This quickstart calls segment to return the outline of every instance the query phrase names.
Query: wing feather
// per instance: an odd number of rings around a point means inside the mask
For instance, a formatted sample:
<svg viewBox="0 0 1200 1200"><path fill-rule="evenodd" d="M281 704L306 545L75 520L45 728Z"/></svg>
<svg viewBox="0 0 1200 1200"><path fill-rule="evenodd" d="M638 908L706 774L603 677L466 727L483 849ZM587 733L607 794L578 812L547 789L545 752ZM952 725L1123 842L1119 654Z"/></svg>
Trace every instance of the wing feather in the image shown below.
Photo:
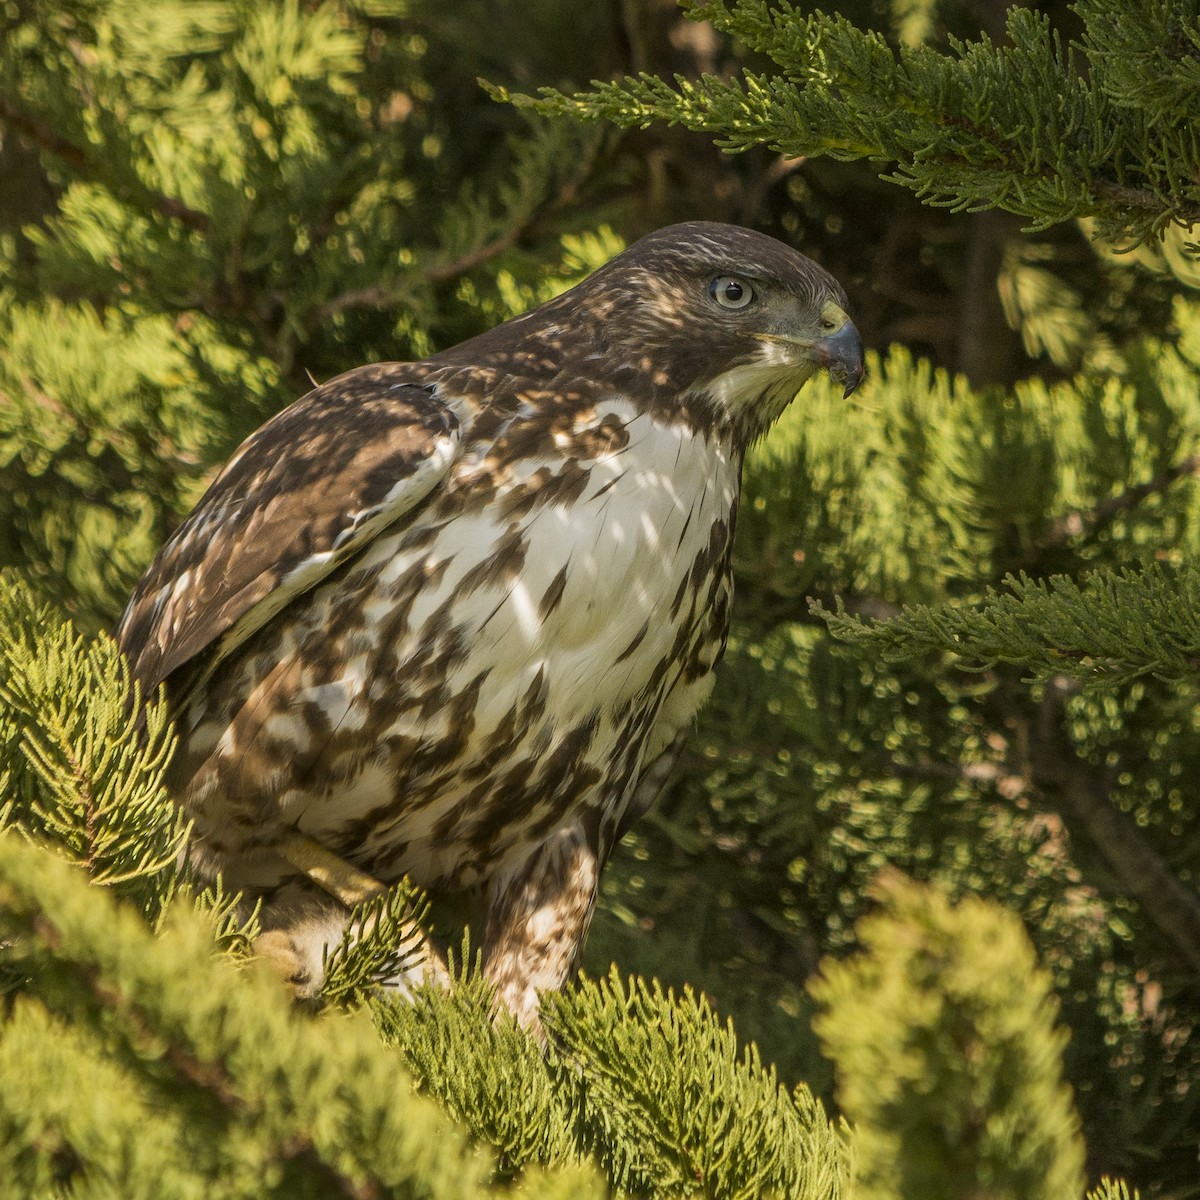
<svg viewBox="0 0 1200 1200"><path fill-rule="evenodd" d="M448 474L459 444L459 422L452 410L427 388L404 379L406 364L387 364L350 371L314 390L264 425L241 446L142 577L117 628L117 638L145 692L215 644L214 664L383 531L419 505Z"/></svg>

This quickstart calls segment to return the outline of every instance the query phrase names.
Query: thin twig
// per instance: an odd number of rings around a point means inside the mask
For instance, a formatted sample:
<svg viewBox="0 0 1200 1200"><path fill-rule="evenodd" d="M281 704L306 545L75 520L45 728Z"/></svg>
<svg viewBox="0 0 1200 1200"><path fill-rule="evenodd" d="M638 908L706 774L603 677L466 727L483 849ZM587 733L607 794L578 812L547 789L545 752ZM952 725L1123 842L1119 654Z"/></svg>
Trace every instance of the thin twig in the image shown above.
<svg viewBox="0 0 1200 1200"><path fill-rule="evenodd" d="M45 121L16 109L4 96L0 94L0 120L16 129L40 148L52 154L73 166L82 167L88 164L88 157L78 146L56 133Z"/></svg>
<svg viewBox="0 0 1200 1200"><path fill-rule="evenodd" d="M848 614L872 620L888 620L901 614L903 606L879 597L851 593L791 594L762 585L749 573L735 569L735 580L739 597L738 614L753 621L774 623L789 622L823 626L827 624L821 610L834 610L839 602Z"/></svg>
<svg viewBox="0 0 1200 1200"><path fill-rule="evenodd" d="M449 262L427 268L424 272L424 277L431 283L441 283L453 279L491 260L515 244L533 224L537 218L536 213L527 221L513 226L492 241Z"/></svg>
<svg viewBox="0 0 1200 1200"><path fill-rule="evenodd" d="M104 178L94 159L84 149L60 135L46 122L15 107L4 96L0 94L0 120L20 132L40 149L58 158L95 179ZM140 186L137 190L159 214L179 220L189 228L201 232L207 231L210 223L207 215L192 208L179 199Z"/></svg>
<svg viewBox="0 0 1200 1200"><path fill-rule="evenodd" d="M397 304L409 289L400 281L393 283L379 283L346 292L334 297L317 307L312 314L311 322L318 326L331 317L346 310L360 308L385 309ZM496 239L447 263L431 266L420 272L421 278L430 283L436 284L448 281L492 259L514 244L524 230L524 226L512 228Z"/></svg>

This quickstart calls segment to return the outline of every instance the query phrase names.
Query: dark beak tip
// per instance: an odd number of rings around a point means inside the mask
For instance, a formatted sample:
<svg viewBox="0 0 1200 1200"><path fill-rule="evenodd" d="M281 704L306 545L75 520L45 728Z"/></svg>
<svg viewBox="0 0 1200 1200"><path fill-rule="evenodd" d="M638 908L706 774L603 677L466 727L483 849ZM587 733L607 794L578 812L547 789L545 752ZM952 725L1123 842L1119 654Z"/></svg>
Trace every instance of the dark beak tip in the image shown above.
<svg viewBox="0 0 1200 1200"><path fill-rule="evenodd" d="M847 321L838 332L818 343L820 361L829 368L831 380L843 382L844 387L843 397L847 398L856 390L864 375L864 355L861 337L852 322Z"/></svg>
<svg viewBox="0 0 1200 1200"><path fill-rule="evenodd" d="M856 369L846 369L843 373L844 387L843 398L849 398L853 392L857 389L865 374L865 370L863 366L859 365Z"/></svg>

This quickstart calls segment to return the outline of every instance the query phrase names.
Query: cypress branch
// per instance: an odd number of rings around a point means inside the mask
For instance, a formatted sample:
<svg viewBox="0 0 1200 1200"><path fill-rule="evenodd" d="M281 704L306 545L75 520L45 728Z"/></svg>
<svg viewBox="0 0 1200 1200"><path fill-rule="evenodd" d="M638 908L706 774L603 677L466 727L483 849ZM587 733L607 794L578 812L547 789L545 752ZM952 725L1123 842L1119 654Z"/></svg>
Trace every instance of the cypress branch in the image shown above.
<svg viewBox="0 0 1200 1200"><path fill-rule="evenodd" d="M967 669L979 669L1002 662L1020 665L1036 681L1064 674L1092 687L1126 684L1146 675L1192 684L1200 673L1200 571L1188 566L1173 572L1156 562L1141 570L1100 571L1080 582L1064 575L1038 581L1024 576L1007 579L1007 593L988 588L980 607L910 606L886 623L868 623L845 612L817 609L838 637L889 662L910 661L938 654L952 654Z"/></svg>
<svg viewBox="0 0 1200 1200"><path fill-rule="evenodd" d="M1088 28L1079 50L1089 57L1085 69L1065 50L1046 17L1017 5L1008 12L1006 46L952 40L949 55L925 45L890 48L879 33L859 31L848 19L757 0L688 4L689 16L707 20L776 62L780 73L768 76L746 70L738 80L675 78L672 83L646 73L570 95L545 87L533 98L494 88L494 96L540 112L641 127L660 121L714 134L719 145L734 152L763 144L789 156L826 156L841 160L864 158L896 164L886 179L914 191L928 204L964 210L999 207L1028 219L1032 230L1083 216L1095 216L1102 236L1141 244L1173 222L1185 226L1200 220L1200 185L1196 185L1196 147L1187 130L1198 115L1194 88L1183 85L1195 60L1196 20L1157 3L1151 29L1172 32L1177 57L1152 53L1154 36L1141 30L1143 8L1132 0L1111 0L1078 6ZM1147 105L1163 93L1172 96L1179 118L1161 123L1145 119ZM1148 94L1132 87L1131 61L1155 73Z"/></svg>
<svg viewBox="0 0 1200 1200"><path fill-rule="evenodd" d="M1083 1146L1070 1092L1061 1079L1060 1056L1067 1034L1053 1025L1058 1011L1047 974L1041 971L1019 920L999 907L970 897L953 908L943 896L892 875L876 883L883 909L859 923L861 956L842 962L826 961L811 991L824 1008L815 1025L827 1050L838 1063L838 1099L856 1127L857 1194L867 1200L914 1196L937 1200L985 1196L1001 1200L1058 1200L1083 1193Z"/></svg>
<svg viewBox="0 0 1200 1200"><path fill-rule="evenodd" d="M579 1080L584 1117L600 1156L617 1185L662 1197L698 1191L716 1200L741 1200L772 1194L827 1200L847 1194L850 1156L842 1133L827 1121L821 1105L802 1085L789 1095L770 1068L764 1069L753 1044L740 1051L731 1024L722 1025L708 1004L687 988L680 998L657 983L631 979L626 985L615 968L607 978L543 1000L543 1019L565 1074Z"/></svg>
<svg viewBox="0 0 1200 1200"><path fill-rule="evenodd" d="M0 124L6 124L30 140L42 150L62 160L78 173L86 177L102 177L106 173L87 150L55 132L47 122L21 109L11 98L0 95ZM155 192L151 189L142 186L121 189L133 203L146 206L166 217L178 220L189 229L205 233L209 227L208 216L174 197Z"/></svg>
<svg viewBox="0 0 1200 1200"><path fill-rule="evenodd" d="M470 1197L483 1193L489 1162L432 1102L415 1096L392 1054L380 1046L366 1019L341 1016L310 1020L294 1011L283 988L261 971L242 971L212 957L211 931L204 919L175 910L156 939L138 916L88 886L78 872L9 834L0 836L0 934L25 975L22 1004L48 1015L30 1020L66 1022L122 1072L115 1094L163 1114L159 1143L169 1161L196 1184L220 1182L229 1196ZM115 1164L131 1157L139 1122L105 1123L102 1143L55 1122L59 1091L56 1077L38 1072L39 1088L26 1090L27 1112L6 1117L55 1127L50 1143L24 1142L20 1148L21 1179L32 1183L63 1161L70 1177L94 1187L114 1177ZM113 1084L110 1070L74 1097L78 1111L103 1113L100 1087ZM0 1025L0 1047L14 1034L7 1023ZM0 1112L13 1102L7 1089L0 1089Z"/></svg>
<svg viewBox="0 0 1200 1200"><path fill-rule="evenodd" d="M381 895L369 898L354 910L338 945L332 948L325 960L321 991L322 1002L337 1007L348 1007L362 1003L385 982L402 976L407 969L415 965L427 940L423 930L429 914L429 905L422 893L403 878Z"/></svg>
<svg viewBox="0 0 1200 1200"><path fill-rule="evenodd" d="M169 894L172 875L164 870L178 859L189 825L168 796L163 777L175 743L162 699L139 705L124 658L107 636L86 640L8 572L0 576L0 769L8 779L12 801L6 819L29 834L54 845L85 868L93 880L136 898L147 912L159 912Z"/></svg>
<svg viewBox="0 0 1200 1200"><path fill-rule="evenodd" d="M476 1136L496 1150L501 1177L514 1177L532 1165L563 1166L582 1163L586 1156L579 1139L577 1081L555 1071L540 1042L518 1027L506 1010L498 1012L490 989L478 970L458 970L453 988L423 987L412 1001L380 996L371 1005L384 1042L400 1049L419 1087L435 1097ZM462 961L470 962L469 946Z"/></svg>

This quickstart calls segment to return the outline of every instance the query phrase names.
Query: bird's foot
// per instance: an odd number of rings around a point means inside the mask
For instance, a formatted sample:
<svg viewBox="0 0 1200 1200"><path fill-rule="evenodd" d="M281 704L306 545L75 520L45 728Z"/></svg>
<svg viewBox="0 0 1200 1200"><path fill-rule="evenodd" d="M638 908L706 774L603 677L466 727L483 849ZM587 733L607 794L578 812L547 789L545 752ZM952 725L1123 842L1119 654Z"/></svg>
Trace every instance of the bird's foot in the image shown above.
<svg viewBox="0 0 1200 1200"><path fill-rule="evenodd" d="M291 933L284 929L272 929L261 934L254 943L255 954L287 984L297 999L305 1000L312 999L319 992L321 981L320 974L314 979L308 959L301 951Z"/></svg>

